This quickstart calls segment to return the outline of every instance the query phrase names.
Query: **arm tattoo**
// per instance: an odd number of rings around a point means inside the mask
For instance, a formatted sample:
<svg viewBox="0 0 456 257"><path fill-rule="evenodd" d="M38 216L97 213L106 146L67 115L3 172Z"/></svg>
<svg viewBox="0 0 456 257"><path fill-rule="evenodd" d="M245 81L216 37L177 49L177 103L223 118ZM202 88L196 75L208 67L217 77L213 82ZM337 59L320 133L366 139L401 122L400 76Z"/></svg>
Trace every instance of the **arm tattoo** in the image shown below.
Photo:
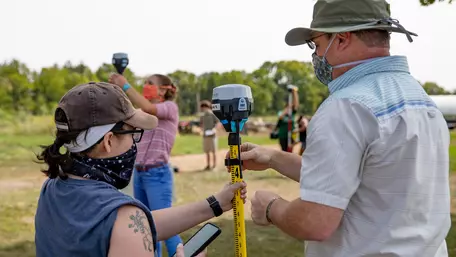
<svg viewBox="0 0 456 257"><path fill-rule="evenodd" d="M135 215L130 215L130 219L132 220L132 224L127 225L129 228L133 228L134 233L140 232L143 236L143 242L145 250L151 252L153 251L152 246L153 248L153 240L151 232L150 227L146 226L143 221L145 219L147 222L147 218L145 215L141 215L139 211L137 210Z"/></svg>

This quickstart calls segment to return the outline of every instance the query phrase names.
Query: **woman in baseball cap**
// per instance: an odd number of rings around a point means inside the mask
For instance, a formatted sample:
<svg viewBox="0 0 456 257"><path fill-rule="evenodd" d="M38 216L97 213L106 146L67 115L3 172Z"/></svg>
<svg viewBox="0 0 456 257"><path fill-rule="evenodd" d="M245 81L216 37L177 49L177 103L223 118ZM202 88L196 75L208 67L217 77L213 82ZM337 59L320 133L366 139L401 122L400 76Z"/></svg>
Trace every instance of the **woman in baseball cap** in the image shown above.
<svg viewBox="0 0 456 257"><path fill-rule="evenodd" d="M156 117L134 108L123 91L112 83L91 83L75 86L62 97L55 112L56 136L54 143L44 147L38 158L48 166L42 171L48 178L42 186L35 218L35 240L37 257L46 256L83 256L92 257L140 256L153 256L156 248L156 242L180 233L202 222L231 209L231 201L236 191L240 188L244 199L246 195L245 184L227 185L217 194L199 202L152 212L139 201L119 191L129 184L137 153L136 144L141 140L144 130L154 129L158 122Z"/></svg>

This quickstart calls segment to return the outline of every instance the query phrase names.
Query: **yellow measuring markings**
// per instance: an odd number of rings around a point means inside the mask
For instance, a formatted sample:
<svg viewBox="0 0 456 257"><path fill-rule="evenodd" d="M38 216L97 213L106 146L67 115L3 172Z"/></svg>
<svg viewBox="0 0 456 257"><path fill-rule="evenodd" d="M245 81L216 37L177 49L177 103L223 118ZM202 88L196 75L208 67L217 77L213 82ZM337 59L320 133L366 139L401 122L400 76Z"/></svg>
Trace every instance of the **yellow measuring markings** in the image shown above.
<svg viewBox="0 0 456 257"><path fill-rule="evenodd" d="M235 257L247 257L246 242L245 219L244 216L244 204L240 196L242 196L239 189L235 194L233 204L234 233L235 251ZM240 165L230 165L231 181L232 183L241 182L243 181L241 173L242 173ZM239 151L238 145L230 145L230 160L238 159L238 155Z"/></svg>

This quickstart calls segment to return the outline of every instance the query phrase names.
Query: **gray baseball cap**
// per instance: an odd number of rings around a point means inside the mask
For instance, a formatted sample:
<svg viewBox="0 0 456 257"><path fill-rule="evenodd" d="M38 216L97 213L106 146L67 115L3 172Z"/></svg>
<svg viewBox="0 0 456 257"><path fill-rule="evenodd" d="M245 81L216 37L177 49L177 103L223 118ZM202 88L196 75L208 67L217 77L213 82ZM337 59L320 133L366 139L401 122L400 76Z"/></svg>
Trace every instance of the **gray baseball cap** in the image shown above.
<svg viewBox="0 0 456 257"><path fill-rule="evenodd" d="M314 4L313 19L309 28L299 27L291 29L285 36L285 42L291 46L295 46L309 43L314 36L319 33L337 33L373 29L377 29L406 34L409 41L412 42L411 36L418 36L418 35L405 29L398 21L390 17L390 5L384 0L319 0Z"/></svg>

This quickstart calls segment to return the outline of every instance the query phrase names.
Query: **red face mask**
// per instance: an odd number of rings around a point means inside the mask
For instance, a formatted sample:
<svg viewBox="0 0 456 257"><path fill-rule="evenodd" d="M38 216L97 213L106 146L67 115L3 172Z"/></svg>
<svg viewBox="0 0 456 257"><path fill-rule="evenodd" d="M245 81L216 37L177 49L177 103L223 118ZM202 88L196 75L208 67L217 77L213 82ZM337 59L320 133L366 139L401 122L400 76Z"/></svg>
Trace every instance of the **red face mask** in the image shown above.
<svg viewBox="0 0 456 257"><path fill-rule="evenodd" d="M146 99L151 100L157 99L160 101L158 102L163 102L165 100L162 95L159 94L159 90L162 89L170 90L173 93L177 92L176 91L176 87L173 85L166 85L160 86L148 84L145 84L144 88L143 89L143 95Z"/></svg>
<svg viewBox="0 0 456 257"><path fill-rule="evenodd" d="M145 84L143 88L143 95L145 98L149 100L158 99L160 98L158 92L158 86L155 85Z"/></svg>

